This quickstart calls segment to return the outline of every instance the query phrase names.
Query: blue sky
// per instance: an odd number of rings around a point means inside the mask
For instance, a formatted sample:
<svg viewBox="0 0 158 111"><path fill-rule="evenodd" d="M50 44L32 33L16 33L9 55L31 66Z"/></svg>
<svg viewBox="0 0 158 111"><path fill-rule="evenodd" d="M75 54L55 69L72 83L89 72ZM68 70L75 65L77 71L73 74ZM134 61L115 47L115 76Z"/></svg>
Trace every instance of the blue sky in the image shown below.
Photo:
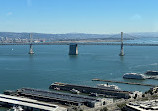
<svg viewBox="0 0 158 111"><path fill-rule="evenodd" d="M126 32L158 32L158 0L0 0L0 32L4 31L7 32L28 32L51 33L74 33L72 32L81 33L96 33L100 34L113 33L120 33L121 31Z"/></svg>

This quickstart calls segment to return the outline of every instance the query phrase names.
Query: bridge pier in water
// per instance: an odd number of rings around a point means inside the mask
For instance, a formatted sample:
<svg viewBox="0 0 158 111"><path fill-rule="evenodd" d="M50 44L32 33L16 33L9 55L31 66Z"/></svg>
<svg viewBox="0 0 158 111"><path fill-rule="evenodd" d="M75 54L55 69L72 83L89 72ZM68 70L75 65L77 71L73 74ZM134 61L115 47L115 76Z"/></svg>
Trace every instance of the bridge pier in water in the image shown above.
<svg viewBox="0 0 158 111"><path fill-rule="evenodd" d="M30 33L30 47L29 54L34 54L33 50L32 39L32 35Z"/></svg>
<svg viewBox="0 0 158 111"><path fill-rule="evenodd" d="M69 46L69 55L78 55L78 45L74 43L71 43Z"/></svg>
<svg viewBox="0 0 158 111"><path fill-rule="evenodd" d="M124 56L125 54L124 55L123 43L123 32L121 32L121 50L119 56Z"/></svg>
<svg viewBox="0 0 158 111"><path fill-rule="evenodd" d="M33 47L31 43L30 46L29 54L34 54L33 49Z"/></svg>

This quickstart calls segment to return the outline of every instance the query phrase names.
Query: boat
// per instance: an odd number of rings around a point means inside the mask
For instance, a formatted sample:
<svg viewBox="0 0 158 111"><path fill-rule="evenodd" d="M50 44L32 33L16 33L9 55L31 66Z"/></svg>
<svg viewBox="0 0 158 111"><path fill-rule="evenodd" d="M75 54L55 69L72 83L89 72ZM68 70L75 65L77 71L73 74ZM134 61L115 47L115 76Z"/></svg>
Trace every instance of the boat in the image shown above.
<svg viewBox="0 0 158 111"><path fill-rule="evenodd" d="M120 90L121 89L117 86L115 85L109 85L108 83L106 84L98 84L97 87L99 88L112 89L116 90Z"/></svg>
<svg viewBox="0 0 158 111"><path fill-rule="evenodd" d="M73 89L71 90L70 91L75 94L79 94L81 92L75 89Z"/></svg>
<svg viewBox="0 0 158 111"><path fill-rule="evenodd" d="M146 79L146 76L142 74L132 73L125 73L123 76L123 78L128 79L135 79L142 80Z"/></svg>
<svg viewBox="0 0 158 111"><path fill-rule="evenodd" d="M144 74L149 75L158 75L158 71L148 71Z"/></svg>

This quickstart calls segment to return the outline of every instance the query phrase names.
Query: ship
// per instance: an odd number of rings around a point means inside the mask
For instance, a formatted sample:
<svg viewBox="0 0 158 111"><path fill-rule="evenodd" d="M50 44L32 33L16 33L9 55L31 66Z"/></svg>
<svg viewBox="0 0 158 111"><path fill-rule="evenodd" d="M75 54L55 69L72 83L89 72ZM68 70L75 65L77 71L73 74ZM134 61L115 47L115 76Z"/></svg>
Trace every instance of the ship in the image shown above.
<svg viewBox="0 0 158 111"><path fill-rule="evenodd" d="M132 73L125 73L123 76L123 78L128 79L134 79L143 80L147 78L142 74Z"/></svg>
<svg viewBox="0 0 158 111"><path fill-rule="evenodd" d="M97 87L100 88L109 89L120 90L120 88L118 86L114 85L109 85L108 83L106 84L98 84Z"/></svg>
<svg viewBox="0 0 158 111"><path fill-rule="evenodd" d="M144 74L149 75L158 75L158 71L148 71Z"/></svg>

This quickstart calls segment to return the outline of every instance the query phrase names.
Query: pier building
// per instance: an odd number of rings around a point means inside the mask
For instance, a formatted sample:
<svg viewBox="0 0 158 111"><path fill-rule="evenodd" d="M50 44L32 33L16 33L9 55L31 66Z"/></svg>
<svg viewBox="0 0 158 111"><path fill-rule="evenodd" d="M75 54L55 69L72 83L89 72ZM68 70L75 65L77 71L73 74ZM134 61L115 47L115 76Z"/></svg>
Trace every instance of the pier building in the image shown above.
<svg viewBox="0 0 158 111"><path fill-rule="evenodd" d="M113 103L113 99L103 98L98 98L86 96L73 94L67 93L58 92L52 91L48 91L36 89L28 88L21 88L23 89L19 89L15 92L17 93L15 94L20 96L29 98L42 101L49 102L54 103L52 102L58 103L64 105L74 105L79 106L84 105L88 107L94 108L106 105L110 103Z"/></svg>

